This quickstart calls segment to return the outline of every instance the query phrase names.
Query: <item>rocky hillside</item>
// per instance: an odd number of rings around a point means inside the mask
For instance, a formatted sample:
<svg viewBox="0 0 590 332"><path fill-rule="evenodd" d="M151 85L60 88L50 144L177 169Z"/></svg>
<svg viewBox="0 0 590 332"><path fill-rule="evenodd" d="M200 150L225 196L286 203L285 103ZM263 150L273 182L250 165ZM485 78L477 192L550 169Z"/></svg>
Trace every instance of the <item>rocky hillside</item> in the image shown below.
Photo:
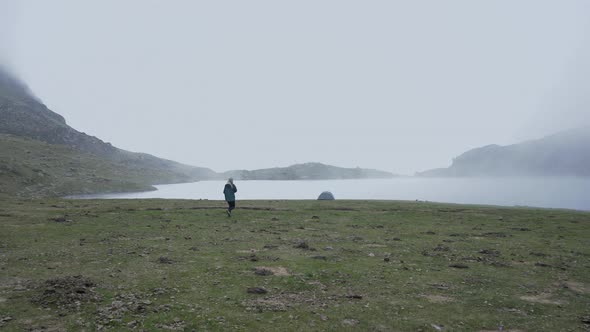
<svg viewBox="0 0 590 332"><path fill-rule="evenodd" d="M237 170L225 172L223 176L232 177L242 180L309 180L332 179L351 179L374 178L390 178L396 176L388 172L370 169L356 168L345 168L327 165L319 163L305 163L303 164L298 164L287 167L269 168L250 171L246 170Z"/></svg>
<svg viewBox="0 0 590 332"><path fill-rule="evenodd" d="M154 184L183 182L213 178L218 175L210 169L190 166L159 158L147 154L131 152L119 149L97 138L78 131L68 125L63 117L49 109L31 93L24 84L4 70L0 70L0 193L29 196L42 195L51 196L78 193L87 193L147 189Z"/></svg>
<svg viewBox="0 0 590 332"><path fill-rule="evenodd" d="M0 69L0 133L29 138L52 144L63 144L77 149L81 151L106 155L116 153L117 149L111 145L91 136L79 132L67 125L65 119L60 115L50 110L35 97L24 84L4 70Z"/></svg>
<svg viewBox="0 0 590 332"><path fill-rule="evenodd" d="M491 176L590 176L590 128L586 127L562 132L536 140L529 141L508 146L490 145L468 151L454 159L452 165L447 168L436 169L418 173L417 176L446 177Z"/></svg>

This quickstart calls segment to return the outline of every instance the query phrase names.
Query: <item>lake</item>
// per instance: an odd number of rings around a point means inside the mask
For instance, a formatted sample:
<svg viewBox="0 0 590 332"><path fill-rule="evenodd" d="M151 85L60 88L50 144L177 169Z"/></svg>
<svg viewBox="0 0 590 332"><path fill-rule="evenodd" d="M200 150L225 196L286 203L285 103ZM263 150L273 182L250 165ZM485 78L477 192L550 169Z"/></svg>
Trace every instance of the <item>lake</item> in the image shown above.
<svg viewBox="0 0 590 332"><path fill-rule="evenodd" d="M238 188L237 200L302 199L316 199L322 191L331 191L337 199L374 200L416 200L437 202L515 206L524 206L586 210L590 210L590 178L566 177L533 177L477 178L408 178L347 180L281 181L235 181ZM199 182L156 186L157 191L113 194L77 196L74 198L134 199L155 198L178 199L198 199L223 200L222 192L225 181L201 181Z"/></svg>

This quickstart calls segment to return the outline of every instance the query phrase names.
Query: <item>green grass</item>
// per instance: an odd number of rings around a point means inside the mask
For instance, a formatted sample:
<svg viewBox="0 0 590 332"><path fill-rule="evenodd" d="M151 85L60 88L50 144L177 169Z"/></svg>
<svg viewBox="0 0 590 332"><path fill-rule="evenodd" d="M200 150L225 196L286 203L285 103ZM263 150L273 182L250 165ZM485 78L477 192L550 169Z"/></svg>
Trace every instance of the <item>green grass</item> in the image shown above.
<svg viewBox="0 0 590 332"><path fill-rule="evenodd" d="M308 331L319 330L436 331L438 327L448 331L510 330L531 331L584 331L589 327L582 321L590 317L590 214L575 211L432 204L416 202L316 201L240 201L232 219L225 215L223 201L159 200L48 200L26 201L7 200L0 203L0 323L5 331L18 331L44 327L53 331L127 330L136 325L135 330L214 330ZM80 275L93 281L100 300L71 306L59 306L31 301L48 291L47 279ZM256 267L265 267L289 274L261 276L254 272ZM249 294L247 288L264 287L268 294ZM295 248L304 240L311 249ZM161 256L172 260L172 265L160 262ZM452 268L452 264L463 264L469 268ZM52 218L63 218L68 222L55 222Z"/></svg>

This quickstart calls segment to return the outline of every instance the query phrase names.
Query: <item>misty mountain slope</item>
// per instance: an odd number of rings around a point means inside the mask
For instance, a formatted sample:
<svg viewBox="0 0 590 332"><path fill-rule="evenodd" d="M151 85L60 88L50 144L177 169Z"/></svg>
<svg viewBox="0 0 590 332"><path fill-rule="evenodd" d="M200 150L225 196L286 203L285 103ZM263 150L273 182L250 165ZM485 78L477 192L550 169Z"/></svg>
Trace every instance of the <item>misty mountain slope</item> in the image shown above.
<svg viewBox="0 0 590 332"><path fill-rule="evenodd" d="M65 119L60 115L50 110L35 97L31 93L25 85L4 70L0 69L0 133L9 134L38 140L52 144L64 144L88 152L104 154L114 153L117 149L107 143L103 142L97 138L79 132L67 125Z"/></svg>
<svg viewBox="0 0 590 332"><path fill-rule="evenodd" d="M150 184L174 183L191 181L216 177L216 173L209 169L190 166L142 153L135 153L119 149L97 138L78 131L70 127L62 116L50 110L35 97L24 84L0 68L0 135L0 147L3 153L0 160L3 165L1 180L4 193L10 188L16 193L27 192L18 188L17 184L23 185L27 188L37 188L31 192L50 194L66 194L84 192L126 191L150 188ZM43 163L38 163L42 156L48 157L53 154L66 160L76 159L75 154L80 154L78 159L78 172L70 173L68 165L56 159L45 159ZM109 181L88 181L83 172L101 174ZM40 177L26 170L35 168L42 171L53 170L47 174L56 176ZM25 147L31 152L27 154L14 153ZM38 186L26 186L29 182L38 180ZM59 179L60 175L68 174L66 182ZM59 172L59 167L66 167ZM22 158L18 163L16 157ZM77 185L75 180L81 181Z"/></svg>
<svg viewBox="0 0 590 332"><path fill-rule="evenodd" d="M120 165L92 154L81 153L77 150L64 145L51 144L32 139L0 134L0 194L22 197L60 196L70 194L79 194L101 192L110 192L136 190L149 190L152 177L162 177L161 173L138 167ZM171 182L180 180L171 176L168 180Z"/></svg>
<svg viewBox="0 0 590 332"><path fill-rule="evenodd" d="M287 167L281 167L248 171L249 170L235 170L222 173L227 177L233 177L242 180L309 180L332 179L351 179L374 178L390 178L395 176L394 174L380 170L356 168L345 168L317 163L306 163L302 164L298 164Z"/></svg>
<svg viewBox="0 0 590 332"><path fill-rule="evenodd" d="M483 176L590 176L590 128L586 127L562 132L542 138L508 146L490 145L470 150L455 158L451 166L447 168L436 169L418 173L417 176L448 176L452 177Z"/></svg>

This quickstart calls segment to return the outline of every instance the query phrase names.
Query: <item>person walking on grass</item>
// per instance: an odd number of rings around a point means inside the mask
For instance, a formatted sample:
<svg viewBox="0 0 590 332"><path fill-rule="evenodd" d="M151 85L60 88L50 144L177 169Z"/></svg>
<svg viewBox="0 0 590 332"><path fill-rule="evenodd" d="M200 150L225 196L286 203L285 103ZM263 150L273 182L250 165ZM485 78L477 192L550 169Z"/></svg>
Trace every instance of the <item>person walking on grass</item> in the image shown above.
<svg viewBox="0 0 590 332"><path fill-rule="evenodd" d="M224 187L223 194L224 192L226 202L228 203L228 207L227 211L228 217L231 217L231 213L234 208L235 210L235 193L237 192L237 188L233 182L233 178L230 177Z"/></svg>

